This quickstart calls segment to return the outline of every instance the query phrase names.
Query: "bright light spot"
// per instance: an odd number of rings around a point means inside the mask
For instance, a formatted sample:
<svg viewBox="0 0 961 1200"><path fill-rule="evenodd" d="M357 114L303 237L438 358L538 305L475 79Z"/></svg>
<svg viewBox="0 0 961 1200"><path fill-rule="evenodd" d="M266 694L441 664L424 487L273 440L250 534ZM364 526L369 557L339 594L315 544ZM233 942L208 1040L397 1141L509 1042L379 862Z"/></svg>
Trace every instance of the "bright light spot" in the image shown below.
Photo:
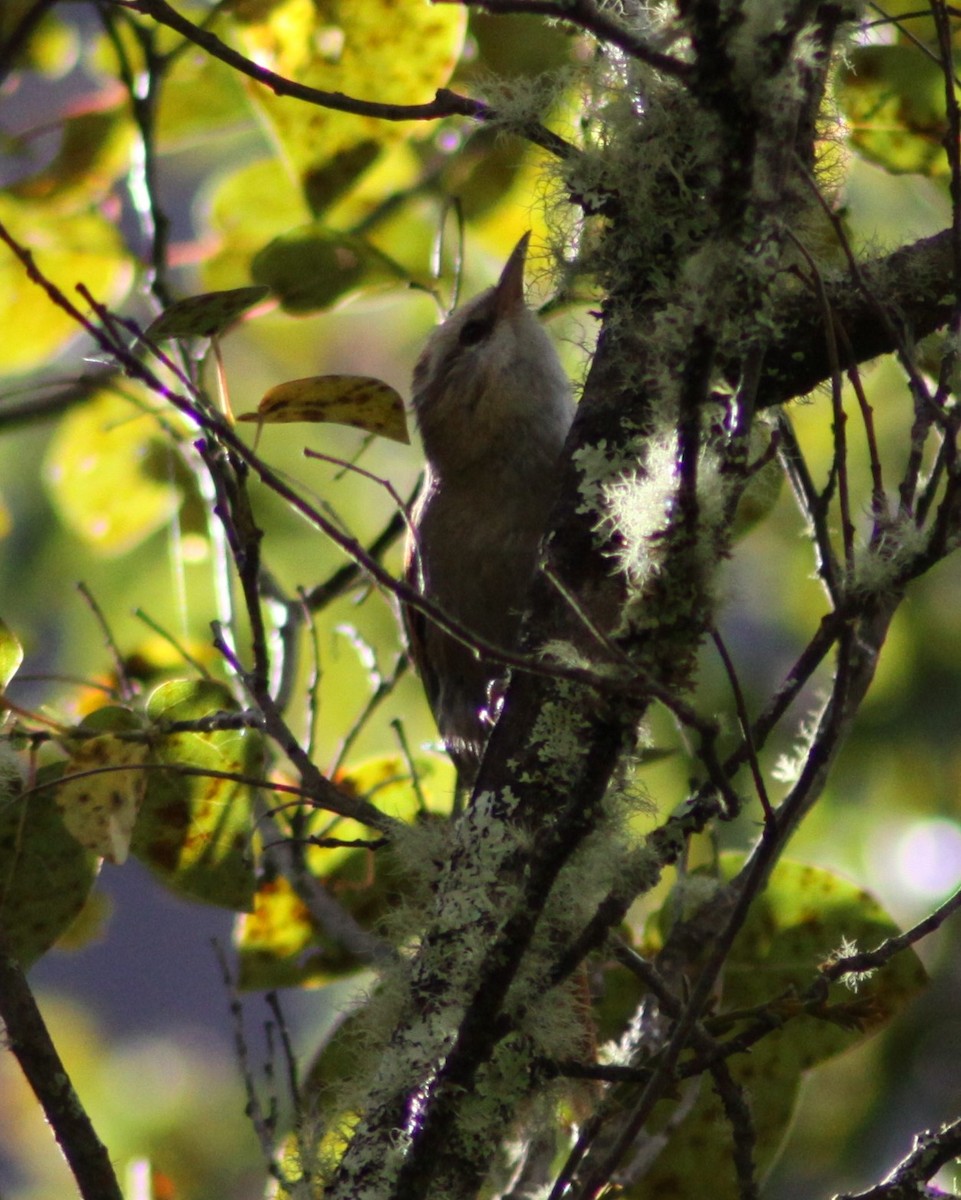
<svg viewBox="0 0 961 1200"><path fill-rule="evenodd" d="M924 899L938 899L961 884L961 828L954 822L941 818L916 821L909 826L898 840L895 857L895 868L899 882L904 891Z"/></svg>
<svg viewBox="0 0 961 1200"><path fill-rule="evenodd" d="M328 26L317 30L313 37L314 48L318 56L331 65L339 64L343 54L345 43L345 34L342 28L335 26Z"/></svg>
<svg viewBox="0 0 961 1200"><path fill-rule="evenodd" d="M180 542L180 550L182 559L191 564L206 563L209 558L209 542L203 535L196 533L184 534Z"/></svg>

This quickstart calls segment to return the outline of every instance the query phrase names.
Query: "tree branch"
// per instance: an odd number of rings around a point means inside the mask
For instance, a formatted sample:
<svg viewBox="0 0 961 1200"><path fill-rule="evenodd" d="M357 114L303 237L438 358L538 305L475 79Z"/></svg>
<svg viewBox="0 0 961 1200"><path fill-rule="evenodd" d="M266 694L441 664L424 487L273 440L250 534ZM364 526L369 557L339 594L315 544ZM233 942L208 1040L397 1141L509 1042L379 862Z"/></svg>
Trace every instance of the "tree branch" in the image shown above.
<svg viewBox="0 0 961 1200"><path fill-rule="evenodd" d="M431 121L453 116L461 116L489 123L502 118L485 103L465 97L445 88L437 89L434 100L426 103L405 105L362 100L337 92L326 91L295 82L259 65L230 47L212 32L189 21L163 0L110 0L114 4L140 13L172 29L216 58L271 90L278 96L285 96L332 110L390 121L420 120ZM532 122L516 129L517 133L560 158L566 158L577 152L572 145L541 125Z"/></svg>
<svg viewBox="0 0 961 1200"><path fill-rule="evenodd" d="M898 349L892 330L878 320L878 306L887 309L893 319L915 342L949 323L955 310L953 251L954 233L949 229L860 265L860 282L846 274L837 278L825 277L825 291L830 309L849 340L854 362L861 363ZM831 378L832 367L829 338L825 334L823 308L813 293L801 292L785 296L777 307L777 329L765 355L757 404L767 407L804 395ZM724 375L733 383L741 365L734 361L723 363Z"/></svg>
<svg viewBox="0 0 961 1200"><path fill-rule="evenodd" d="M6 1028L7 1042L40 1104L69 1165L83 1200L124 1200L106 1147L100 1140L54 1045L22 969L7 949L5 939L0 930L0 1015Z"/></svg>
<svg viewBox="0 0 961 1200"><path fill-rule="evenodd" d="M928 1131L916 1136L912 1150L885 1180L863 1192L840 1194L834 1200L929 1200L944 1193L934 1192L925 1185L940 1169L961 1156L961 1118L943 1126L935 1133Z"/></svg>
<svg viewBox="0 0 961 1200"><path fill-rule="evenodd" d="M496 15L529 14L567 22L593 35L601 42L614 46L665 75L685 80L691 76L691 65L657 50L612 17L608 11L601 10L590 0L435 0L439 3L455 3Z"/></svg>

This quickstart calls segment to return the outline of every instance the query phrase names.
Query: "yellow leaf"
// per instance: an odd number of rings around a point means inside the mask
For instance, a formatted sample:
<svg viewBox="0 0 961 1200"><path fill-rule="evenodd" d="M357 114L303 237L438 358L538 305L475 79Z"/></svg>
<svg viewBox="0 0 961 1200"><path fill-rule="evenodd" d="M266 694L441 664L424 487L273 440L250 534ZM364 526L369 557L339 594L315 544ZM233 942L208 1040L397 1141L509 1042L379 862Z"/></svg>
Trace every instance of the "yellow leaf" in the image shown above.
<svg viewBox="0 0 961 1200"><path fill-rule="evenodd" d="M181 492L168 473L164 457L170 451L160 438L152 417L139 414L133 404L116 394L103 391L64 417L49 449L45 464L45 477L60 516L68 527L105 555L118 555L128 550L165 525L181 504Z"/></svg>
<svg viewBox="0 0 961 1200"><path fill-rule="evenodd" d="M147 758L148 748L145 744L125 741L112 734L105 734L85 740L72 755L63 782L57 789L56 800L67 829L83 847L116 864L122 864L127 858L132 834L146 789L146 773L140 768Z"/></svg>
<svg viewBox="0 0 961 1200"><path fill-rule="evenodd" d="M397 391L385 383L372 377L344 375L325 375L288 381L273 388L264 395L255 413L243 414L238 420L265 423L318 422L344 424L362 429L370 433L404 443L409 442L402 397Z"/></svg>
<svg viewBox="0 0 961 1200"><path fill-rule="evenodd" d="M275 4L233 8L239 21L252 12L255 22L239 25L240 39L248 55L275 72L303 84L365 100L401 104L428 101L448 81L461 52L466 26L466 10L460 7L436 7L421 0L364 0L363 4L285 0ZM285 153L309 194L313 192L312 175L323 175L333 161L344 163L344 154L369 142L377 146L406 139L424 126L410 122L392 122L337 112L279 96L253 85L250 92L273 126ZM326 193L326 178L313 207L319 212ZM361 169L368 158L362 153Z"/></svg>
<svg viewBox="0 0 961 1200"><path fill-rule="evenodd" d="M99 300L110 305L119 300L129 286L132 276L132 261L115 226L95 211L63 214L57 206L34 201L23 202L11 196L0 194L0 219L16 241L30 251L40 272L71 298L76 298L75 285L82 280ZM0 246L0 375L29 371L46 364L82 331L71 315L54 305L44 291L28 278L25 268L5 246Z"/></svg>
<svg viewBox="0 0 961 1200"><path fill-rule="evenodd" d="M0 621L0 691L6 688L18 670L23 660L23 650L18 640L1 619Z"/></svg>

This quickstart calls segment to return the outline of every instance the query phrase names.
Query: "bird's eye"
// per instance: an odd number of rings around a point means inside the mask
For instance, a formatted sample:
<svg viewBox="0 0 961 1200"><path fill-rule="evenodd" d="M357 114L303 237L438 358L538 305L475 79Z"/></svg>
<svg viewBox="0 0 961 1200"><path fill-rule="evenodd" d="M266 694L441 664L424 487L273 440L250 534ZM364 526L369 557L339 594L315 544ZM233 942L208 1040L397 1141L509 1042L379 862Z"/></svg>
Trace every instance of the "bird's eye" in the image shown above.
<svg viewBox="0 0 961 1200"><path fill-rule="evenodd" d="M475 318L466 322L459 333L459 341L461 345L466 346L475 345L487 337L491 330L493 322L490 318Z"/></svg>

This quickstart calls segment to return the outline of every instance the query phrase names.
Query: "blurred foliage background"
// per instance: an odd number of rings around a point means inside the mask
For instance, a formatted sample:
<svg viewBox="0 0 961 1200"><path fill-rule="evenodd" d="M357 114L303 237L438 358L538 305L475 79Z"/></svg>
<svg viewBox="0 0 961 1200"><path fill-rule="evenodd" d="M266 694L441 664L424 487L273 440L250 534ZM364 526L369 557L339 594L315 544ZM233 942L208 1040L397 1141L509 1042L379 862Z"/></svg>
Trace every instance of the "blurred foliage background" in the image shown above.
<svg viewBox="0 0 961 1200"><path fill-rule="evenodd" d="M456 277L451 234L436 280L430 254L439 229L454 229L446 200L457 197L464 218L462 296L489 284L522 231L534 228L533 289L545 301L563 285L548 319L573 378L581 377L594 329L589 288L560 278L547 247L560 236L540 149L458 118L420 125L375 123L282 100L254 103L239 76L167 30L95 5L54 5L10 62L0 100L0 218L68 293L82 279L96 297L146 327L166 300L261 281L279 295L223 337L224 376L234 410L249 411L274 384L328 371L377 376L408 397L411 368L439 309L428 288L449 301ZM0 258L0 614L27 655L13 694L20 705L76 717L111 668L101 632L77 581L96 599L124 656L169 666L173 653L151 627L166 629L210 665L209 622L216 609L216 574L202 493L132 384L90 390L83 379L103 370L90 346L5 251ZM230 914L170 897L137 863L104 867L84 929L39 962L31 975L81 1095L116 1161L151 1159L174 1197L238 1199L260 1195L264 1164L248 1122L227 1013L229 999L209 939L230 942ZM893 627L876 684L824 798L797 836L793 858L837 869L869 889L901 924L911 924L961 878L961 737L961 570L951 560L914 586ZM766 1194L784 1200L864 1182L905 1149L911 1133L953 1115L961 1104L961 935L950 925L919 947L934 983L890 1031L820 1070ZM935 232L951 223L944 164L919 131L939 104L905 39L883 24L841 77L838 95L847 116L843 195L850 236L863 251ZM591 46L532 17L491 18L446 6L426 11L443 31L390 45L393 78L373 58L372 28L323 23L312 34L350 69L342 90L366 98L406 103L429 98L448 78L459 92L536 100L535 77L585 62ZM769 515L743 538L724 572L721 626L753 711L789 668L823 611L809 544L786 486ZM264 428L259 449L271 464L301 482L361 541L369 544L396 511L393 495L377 480L304 456L304 446L359 465L408 498L420 471L419 451L338 426ZM322 611L315 626L322 683L315 745L320 766L329 765L371 693L374 669L389 675L399 652L397 618L388 597L360 589ZM71 1193L64 1165L9 1056L0 1056L0 1191L7 1200L46 1200ZM265 489L253 488L269 566L287 592L314 587L344 563L340 553ZM396 751L395 719L416 749L436 737L417 680L405 675L351 745L349 762ZM911 403L896 365L883 360L866 371L883 460L900 467ZM259 21L272 5L236 4L235 40L251 54L271 43L281 73L299 70L288 55L309 12L286 5L294 33ZM298 1047L309 1053L348 985L284 997ZM832 455L830 400L818 394L791 408L800 441L822 478ZM663 814L688 793L685 757L675 754L645 771L642 786ZM705 651L701 704L707 712L729 707L728 687L715 655ZM542 120L567 136L578 127L578 96L572 89ZM268 1053L262 1027L267 1012L257 997L248 1002L253 1071ZM0 11L0 48L32 9L19 0ZM743 848L755 831L753 812L723 830L723 846ZM864 455L854 466L860 518L867 522L869 486ZM161 57L179 45L157 97L143 95ZM665 718L652 718L653 743L675 746L679 734ZM159 244L151 227L151 193L170 229ZM764 753L766 763L792 750L787 734ZM305 653L297 688L305 698L311 663ZM147 109L134 113L124 76ZM217 388L212 356L204 365L209 387ZM385 561L400 571L399 541Z"/></svg>

